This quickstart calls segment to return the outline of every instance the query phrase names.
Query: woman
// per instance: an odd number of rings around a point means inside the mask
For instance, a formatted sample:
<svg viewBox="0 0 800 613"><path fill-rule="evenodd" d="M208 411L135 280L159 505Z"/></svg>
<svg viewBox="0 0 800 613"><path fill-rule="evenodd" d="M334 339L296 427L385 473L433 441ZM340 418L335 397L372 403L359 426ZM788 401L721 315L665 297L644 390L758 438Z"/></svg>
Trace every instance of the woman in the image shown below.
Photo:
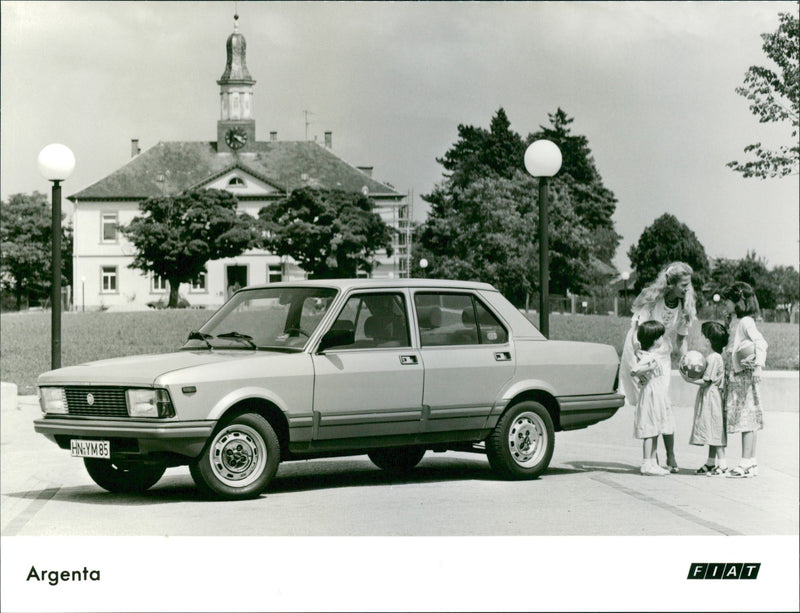
<svg viewBox="0 0 800 613"><path fill-rule="evenodd" d="M658 355L664 375L668 380L671 375L671 354L682 355L687 351L687 338L690 326L696 318L695 294L692 285L693 270L688 264L681 262L673 262L663 269L652 284L642 290L632 305L633 317L623 347L621 362L620 379L623 391L629 404L636 406L639 394L639 387L630 372L636 361L636 350L639 349L636 335L639 324L651 320L659 321L665 326L667 339ZM678 472L677 462L674 454L674 434L662 434L667 454L667 464L670 471L674 473Z"/></svg>

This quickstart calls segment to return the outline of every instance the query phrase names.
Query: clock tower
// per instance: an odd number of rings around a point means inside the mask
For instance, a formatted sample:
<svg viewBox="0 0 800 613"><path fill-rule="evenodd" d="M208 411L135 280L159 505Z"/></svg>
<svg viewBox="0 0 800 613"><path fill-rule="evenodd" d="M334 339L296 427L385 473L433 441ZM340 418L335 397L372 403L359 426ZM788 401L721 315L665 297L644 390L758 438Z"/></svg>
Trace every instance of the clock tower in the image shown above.
<svg viewBox="0 0 800 613"><path fill-rule="evenodd" d="M246 42L244 36L238 32L238 14L235 14L234 33L228 37L226 45L227 59L225 71L217 82L220 87L220 104L221 112L217 127L217 151L231 153L245 152L253 148L255 141L255 121L253 117L253 88L254 82L246 66Z"/></svg>

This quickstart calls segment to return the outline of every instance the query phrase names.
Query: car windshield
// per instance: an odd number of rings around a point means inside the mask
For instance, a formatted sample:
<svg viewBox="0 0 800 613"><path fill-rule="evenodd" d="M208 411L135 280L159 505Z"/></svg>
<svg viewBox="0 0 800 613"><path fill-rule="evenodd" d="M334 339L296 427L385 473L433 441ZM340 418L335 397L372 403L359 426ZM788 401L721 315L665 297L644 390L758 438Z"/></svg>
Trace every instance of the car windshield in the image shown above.
<svg viewBox="0 0 800 613"><path fill-rule="evenodd" d="M337 291L331 288L309 287L284 287L243 290L238 292L198 330L191 333L183 349L215 348L234 349L256 349L286 351L300 351L314 332L333 301Z"/></svg>

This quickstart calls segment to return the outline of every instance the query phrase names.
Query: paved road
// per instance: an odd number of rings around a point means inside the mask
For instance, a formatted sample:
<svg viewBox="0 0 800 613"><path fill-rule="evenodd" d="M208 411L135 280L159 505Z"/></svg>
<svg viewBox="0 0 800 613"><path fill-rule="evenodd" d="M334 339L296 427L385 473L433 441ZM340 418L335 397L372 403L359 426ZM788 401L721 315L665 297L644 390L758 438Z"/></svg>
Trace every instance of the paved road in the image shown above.
<svg viewBox="0 0 800 613"><path fill-rule="evenodd" d="M428 454L410 477L393 479L374 467L365 456L283 464L268 492L257 500L229 503L205 501L197 494L187 468L172 468L146 495L110 495L92 483L80 462L33 431L32 424L39 408L23 399L19 410L2 412L2 464L2 535L28 535L170 535L309 535L324 536L457 535L796 535L798 531L798 411L767 413L766 427L757 440L761 476L750 480L713 479L693 474L705 457L705 448L688 446L691 407L679 407L676 411L678 425L677 450L681 473L664 477L644 477L638 474L640 443L631 437L632 409L624 407L612 419L584 430L556 434L556 449L550 469L537 481L508 482L495 479L484 456L462 453ZM739 459L739 440L728 447L734 463Z"/></svg>

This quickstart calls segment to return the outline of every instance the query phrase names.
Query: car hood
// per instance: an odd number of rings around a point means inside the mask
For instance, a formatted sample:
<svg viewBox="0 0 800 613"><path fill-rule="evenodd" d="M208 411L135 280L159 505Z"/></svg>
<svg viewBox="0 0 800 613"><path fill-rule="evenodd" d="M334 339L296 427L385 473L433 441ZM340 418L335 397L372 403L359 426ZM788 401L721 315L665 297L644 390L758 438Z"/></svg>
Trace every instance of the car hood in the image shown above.
<svg viewBox="0 0 800 613"><path fill-rule="evenodd" d="M62 368L44 373L38 377L38 386L75 384L82 385L118 385L133 386L137 385L152 386L156 378L167 373L192 367L253 357L254 352L240 350L222 351L201 350L197 351L185 351L163 354L140 355L107 359Z"/></svg>

